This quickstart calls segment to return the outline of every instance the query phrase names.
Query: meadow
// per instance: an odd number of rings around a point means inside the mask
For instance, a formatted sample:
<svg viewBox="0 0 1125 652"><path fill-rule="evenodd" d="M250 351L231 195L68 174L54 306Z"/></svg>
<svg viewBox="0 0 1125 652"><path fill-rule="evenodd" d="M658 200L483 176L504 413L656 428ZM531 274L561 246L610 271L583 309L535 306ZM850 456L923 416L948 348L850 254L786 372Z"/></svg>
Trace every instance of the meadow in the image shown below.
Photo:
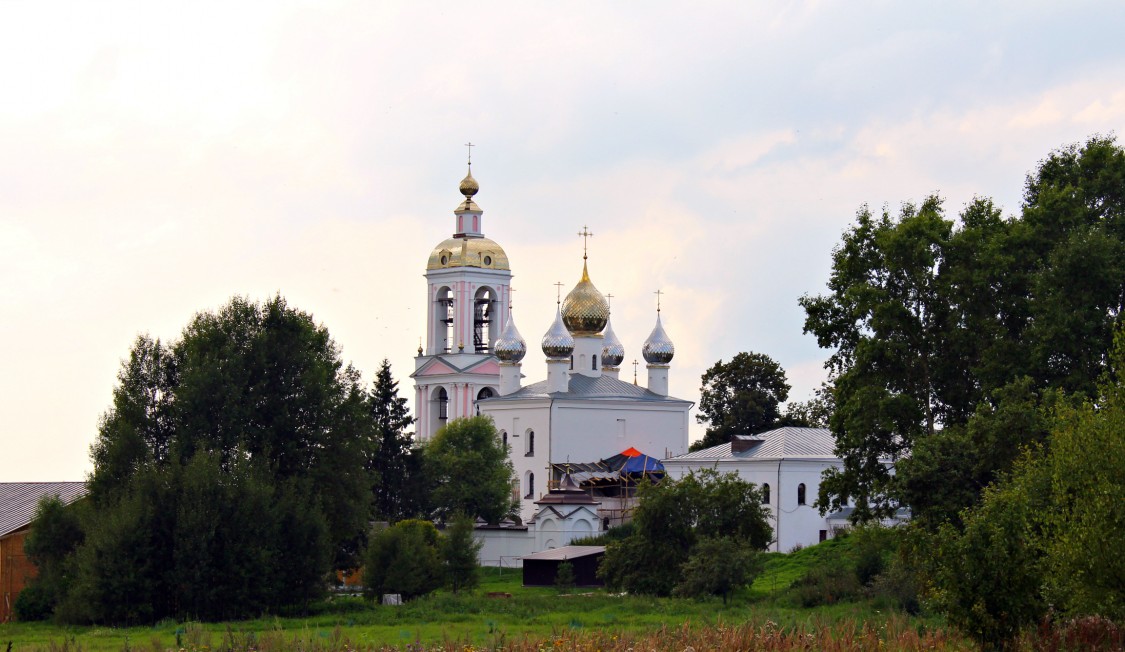
<svg viewBox="0 0 1125 652"><path fill-rule="evenodd" d="M907 615L874 599L850 600L804 609L792 598L790 586L811 569L846 550L846 544L828 544L789 554L768 554L762 575L725 605L721 599L697 600L621 595L599 590L523 587L519 569L483 569L480 589L457 595L443 591L397 606L376 605L357 596L336 596L311 606L306 613L269 616L253 620L221 623L169 622L130 628L70 627L46 623L16 623L0 625L0 649L109 651L132 650L370 650L581 649L585 650L700 649L790 650L795 649L858 650L880 647L884 649L972 649L966 640L947 630L939 619Z"/></svg>

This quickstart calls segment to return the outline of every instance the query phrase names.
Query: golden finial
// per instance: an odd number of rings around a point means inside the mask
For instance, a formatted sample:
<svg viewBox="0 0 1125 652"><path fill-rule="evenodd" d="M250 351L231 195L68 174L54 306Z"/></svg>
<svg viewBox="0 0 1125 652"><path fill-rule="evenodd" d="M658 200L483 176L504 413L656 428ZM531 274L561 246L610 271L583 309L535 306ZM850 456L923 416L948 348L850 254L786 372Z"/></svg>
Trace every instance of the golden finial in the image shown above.
<svg viewBox="0 0 1125 652"><path fill-rule="evenodd" d="M579 236L583 237L583 259L586 260L587 258L587 241L588 237L592 237L594 234L589 232L586 225L583 226L583 231L578 233Z"/></svg>
<svg viewBox="0 0 1125 652"><path fill-rule="evenodd" d="M474 145L470 142L466 143L465 145L468 149L468 164L471 169L471 149Z"/></svg>
<svg viewBox="0 0 1125 652"><path fill-rule="evenodd" d="M634 383L635 387L638 383L637 382L637 371L638 363L636 359L635 358L632 364L634 368Z"/></svg>

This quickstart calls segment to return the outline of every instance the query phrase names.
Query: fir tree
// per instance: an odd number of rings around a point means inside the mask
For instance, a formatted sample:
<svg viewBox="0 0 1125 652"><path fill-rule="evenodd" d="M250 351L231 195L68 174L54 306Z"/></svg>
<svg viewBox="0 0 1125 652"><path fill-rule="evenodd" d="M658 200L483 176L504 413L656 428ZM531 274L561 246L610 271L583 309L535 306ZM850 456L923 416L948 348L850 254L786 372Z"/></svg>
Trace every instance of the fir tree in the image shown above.
<svg viewBox="0 0 1125 652"><path fill-rule="evenodd" d="M402 490L411 480L411 466L408 462L411 442L410 434L405 431L415 420L410 416L406 398L398 397L398 383L392 376L389 361L384 359L377 373L369 401L370 412L375 424L375 442L369 455L368 470L372 472L375 479L373 489L374 499L373 508L374 516L393 522L413 515L413 508L402 499L410 493Z"/></svg>

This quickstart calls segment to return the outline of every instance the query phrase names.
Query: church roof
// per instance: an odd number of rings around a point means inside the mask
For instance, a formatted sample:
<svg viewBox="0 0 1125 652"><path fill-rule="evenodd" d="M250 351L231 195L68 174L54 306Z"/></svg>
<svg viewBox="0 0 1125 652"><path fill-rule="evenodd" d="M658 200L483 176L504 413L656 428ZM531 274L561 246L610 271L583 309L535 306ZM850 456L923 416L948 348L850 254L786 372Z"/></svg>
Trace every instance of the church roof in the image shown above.
<svg viewBox="0 0 1125 652"><path fill-rule="evenodd" d="M835 441L830 430L822 428L813 428L786 426L755 435L738 435L730 442L670 458L667 462L772 459L795 459L806 458L813 459L836 458Z"/></svg>
<svg viewBox="0 0 1125 652"><path fill-rule="evenodd" d="M613 378L607 375L596 376L588 376L580 374L572 374L569 379L569 387L567 392L548 392L548 381L542 381L525 386L512 394L484 399L489 402L497 401L501 402L514 400L547 398L556 399L605 400L619 400L688 403L685 400L661 395L639 386Z"/></svg>
<svg viewBox="0 0 1125 652"><path fill-rule="evenodd" d="M27 483L0 483L0 537L29 525L34 518L36 509L40 500L48 496L58 496L64 504L69 504L85 495L87 491L85 482L31 482Z"/></svg>

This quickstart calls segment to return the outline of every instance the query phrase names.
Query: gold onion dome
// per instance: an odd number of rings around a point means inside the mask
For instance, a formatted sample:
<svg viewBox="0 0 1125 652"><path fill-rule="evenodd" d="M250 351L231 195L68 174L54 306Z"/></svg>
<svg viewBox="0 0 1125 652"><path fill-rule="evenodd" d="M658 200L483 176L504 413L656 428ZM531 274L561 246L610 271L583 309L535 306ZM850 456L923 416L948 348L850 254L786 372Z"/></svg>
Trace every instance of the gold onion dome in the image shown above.
<svg viewBox="0 0 1125 652"><path fill-rule="evenodd" d="M527 350L526 344L515 325L513 317L509 316L507 324L493 347L493 352L501 362L512 363L518 363L525 357Z"/></svg>
<svg viewBox="0 0 1125 652"><path fill-rule="evenodd" d="M595 336L603 330L608 322L610 311L608 301L594 286L589 277L585 260L581 279L562 302L562 321L573 336Z"/></svg>
<svg viewBox="0 0 1125 652"><path fill-rule="evenodd" d="M471 166L466 176L460 183L459 189L462 195L464 195L467 200L469 200L479 192L479 185L471 173Z"/></svg>
<svg viewBox="0 0 1125 652"><path fill-rule="evenodd" d="M554 322L548 331L543 337L541 345L544 353L548 359L565 359L570 357L574 350L574 340L564 324L558 307Z"/></svg>
<svg viewBox="0 0 1125 652"><path fill-rule="evenodd" d="M605 329L603 333L604 341L601 355L603 368L618 368L624 359L625 353L623 345L614 333L611 323L607 321Z"/></svg>
<svg viewBox="0 0 1125 652"><path fill-rule="evenodd" d="M669 363L672 359L674 355L674 345L664 330L658 312L656 325L642 347L642 353L643 357L647 363L652 364L664 365Z"/></svg>

